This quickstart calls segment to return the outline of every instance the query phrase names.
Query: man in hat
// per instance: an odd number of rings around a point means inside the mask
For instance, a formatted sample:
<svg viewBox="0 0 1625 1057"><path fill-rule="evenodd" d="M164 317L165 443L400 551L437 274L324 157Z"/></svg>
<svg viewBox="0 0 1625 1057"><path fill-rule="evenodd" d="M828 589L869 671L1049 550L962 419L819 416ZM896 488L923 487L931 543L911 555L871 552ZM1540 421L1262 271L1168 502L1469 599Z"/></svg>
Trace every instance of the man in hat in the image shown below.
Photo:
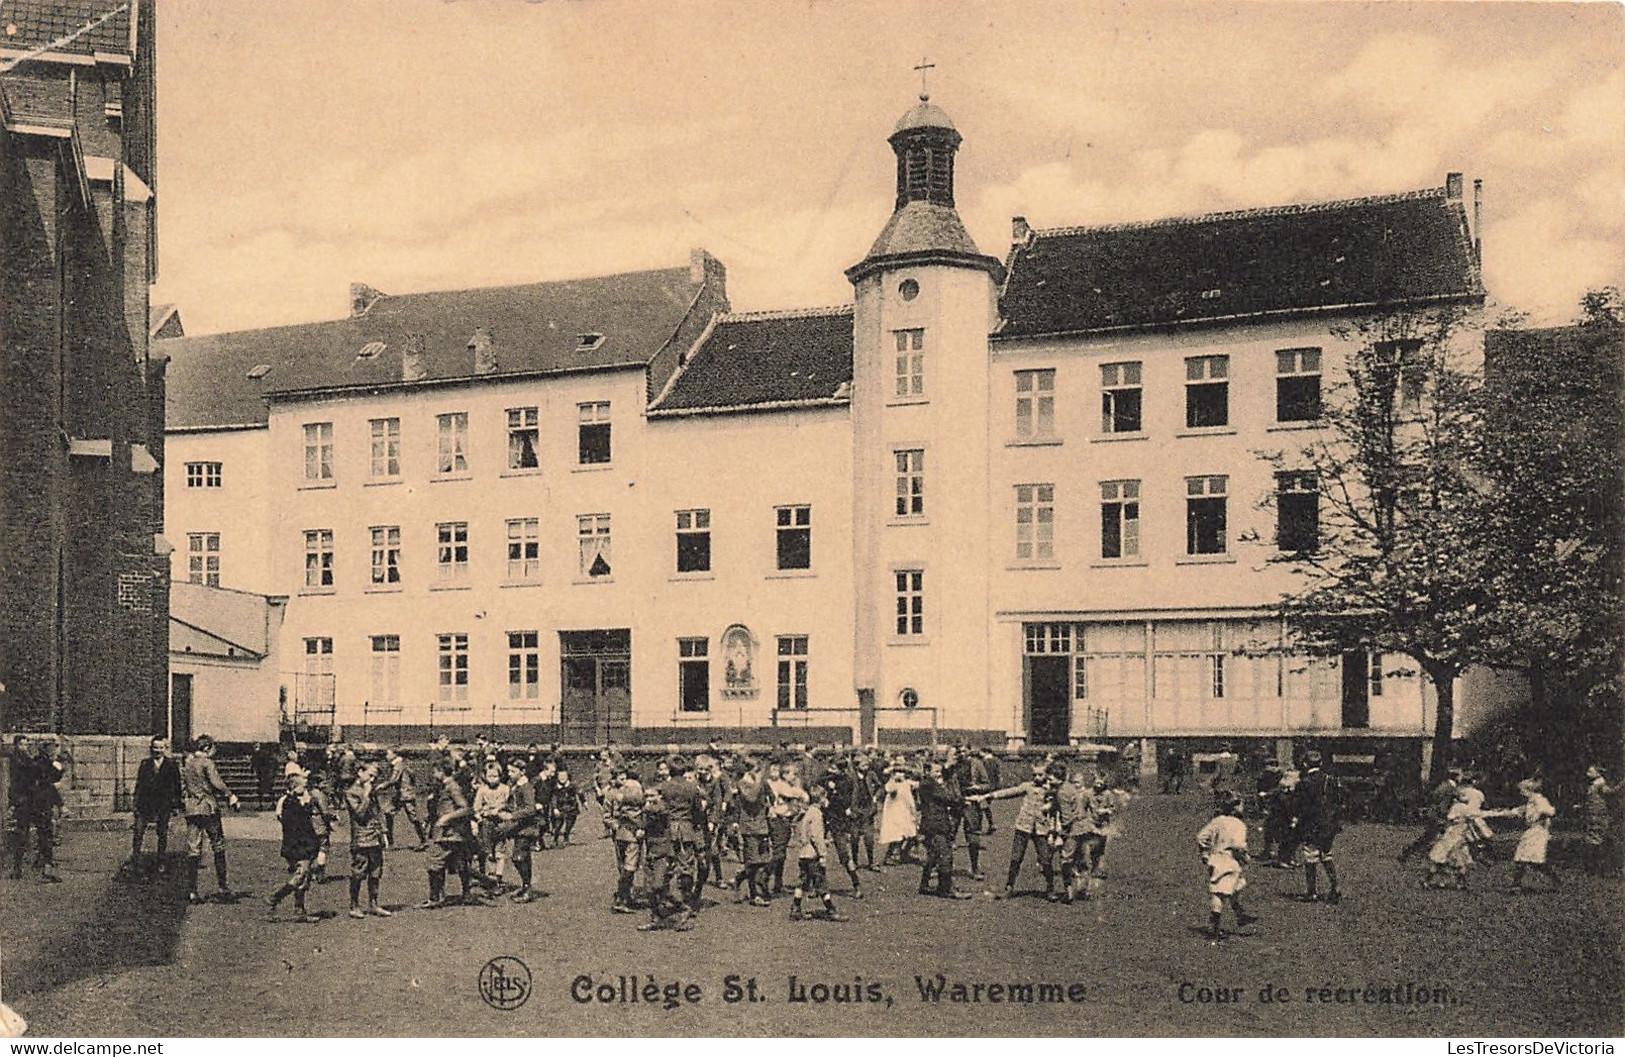
<svg viewBox="0 0 1625 1057"><path fill-rule="evenodd" d="M1339 791L1335 780L1322 769L1322 756L1317 750L1309 750L1304 757L1304 763L1295 794L1296 835L1302 849L1306 888L1304 899L1312 902L1318 900L1316 865L1325 871L1329 887L1324 901L1333 904L1341 902L1342 896L1336 868L1332 856L1332 845L1341 827Z"/></svg>
<svg viewBox="0 0 1625 1057"><path fill-rule="evenodd" d="M213 738L204 733L195 740L195 750L190 754L181 770L182 796L188 831L189 873L189 903L198 904L205 902L199 891L200 864L205 840L211 845L220 901L229 901L233 898L228 886L226 848L221 819L220 806L222 798L234 811L240 803L221 777L214 762L216 747Z"/></svg>
<svg viewBox="0 0 1625 1057"><path fill-rule="evenodd" d="M962 822L971 868L971 880L980 882L986 879L980 868L981 842L987 815L983 796L993 789L984 758L979 752L962 747L959 751L955 771L955 777L965 798L962 814Z"/></svg>

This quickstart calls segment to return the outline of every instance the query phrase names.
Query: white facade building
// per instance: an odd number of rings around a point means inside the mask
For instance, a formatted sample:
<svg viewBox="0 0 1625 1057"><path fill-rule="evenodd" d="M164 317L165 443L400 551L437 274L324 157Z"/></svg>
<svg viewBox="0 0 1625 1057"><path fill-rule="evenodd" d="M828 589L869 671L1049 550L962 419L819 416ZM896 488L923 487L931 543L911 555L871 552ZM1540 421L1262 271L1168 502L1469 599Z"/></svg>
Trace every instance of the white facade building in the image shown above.
<svg viewBox="0 0 1625 1057"><path fill-rule="evenodd" d="M944 112L924 100L896 125L897 209L851 278L853 305L780 313L730 314L721 264L698 250L687 268L534 286L390 297L357 285L348 320L170 341L169 523L178 579L210 575L208 537L216 535L220 584L289 596L282 679L299 713L404 738L495 727L505 737L572 743L953 738L1035 745L1082 739L1423 738L1432 728L1421 680L1393 659L1282 657L1272 609L1291 581L1272 557L1280 536L1314 532L1315 509L1300 481L1276 473L1258 452L1301 448L1350 348L1346 324L1381 307L1483 303L1460 185L1402 195L1103 228L1033 230L1019 217L1004 261L982 254L954 212L953 158L961 140Z"/></svg>

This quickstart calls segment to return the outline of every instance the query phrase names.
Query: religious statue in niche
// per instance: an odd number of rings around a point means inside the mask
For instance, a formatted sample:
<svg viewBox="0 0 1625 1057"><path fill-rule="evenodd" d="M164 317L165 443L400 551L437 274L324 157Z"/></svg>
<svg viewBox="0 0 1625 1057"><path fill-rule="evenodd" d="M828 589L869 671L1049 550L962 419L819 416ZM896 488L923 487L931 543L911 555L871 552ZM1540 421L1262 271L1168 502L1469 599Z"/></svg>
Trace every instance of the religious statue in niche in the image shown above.
<svg viewBox="0 0 1625 1057"><path fill-rule="evenodd" d="M729 626L723 633L721 639L721 649L724 666L724 684L722 688L722 696L730 698L751 698L756 696L758 691L755 668L757 643L749 629L742 625Z"/></svg>

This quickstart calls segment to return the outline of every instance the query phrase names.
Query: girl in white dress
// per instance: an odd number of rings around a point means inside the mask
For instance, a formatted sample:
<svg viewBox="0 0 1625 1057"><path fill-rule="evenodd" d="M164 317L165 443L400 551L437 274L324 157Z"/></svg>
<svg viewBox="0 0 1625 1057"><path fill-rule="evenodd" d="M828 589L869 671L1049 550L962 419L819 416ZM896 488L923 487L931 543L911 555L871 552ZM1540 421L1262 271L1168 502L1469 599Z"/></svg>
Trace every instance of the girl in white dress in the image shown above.
<svg viewBox="0 0 1625 1057"><path fill-rule="evenodd" d="M893 767L886 785L881 814L880 840L886 848L885 861L906 861L906 844L911 845L917 836L918 814L916 795L917 784L899 764Z"/></svg>
<svg viewBox="0 0 1625 1057"><path fill-rule="evenodd" d="M1542 792L1542 781L1538 778L1530 778L1519 782L1518 789L1525 799L1522 806L1491 813L1505 817L1521 818L1526 827L1517 844L1513 856L1514 872L1511 882L1511 890L1524 891L1523 881L1526 872L1532 870L1546 877L1552 889L1559 885L1558 875L1546 862L1552 819L1555 815L1555 808Z"/></svg>

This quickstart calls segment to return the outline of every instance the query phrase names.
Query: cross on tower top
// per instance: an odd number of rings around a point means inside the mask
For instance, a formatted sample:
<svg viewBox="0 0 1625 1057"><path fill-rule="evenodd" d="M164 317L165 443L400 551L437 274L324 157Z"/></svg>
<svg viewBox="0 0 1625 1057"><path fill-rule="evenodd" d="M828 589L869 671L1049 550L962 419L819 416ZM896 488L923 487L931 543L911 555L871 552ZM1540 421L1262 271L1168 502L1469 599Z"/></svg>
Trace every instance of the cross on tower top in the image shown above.
<svg viewBox="0 0 1625 1057"><path fill-rule="evenodd" d="M929 93L927 87L926 76L926 71L935 68L935 64L929 63L923 55L921 63L913 67L914 70L920 73L922 86L919 96L920 100L924 102L929 100Z"/></svg>

